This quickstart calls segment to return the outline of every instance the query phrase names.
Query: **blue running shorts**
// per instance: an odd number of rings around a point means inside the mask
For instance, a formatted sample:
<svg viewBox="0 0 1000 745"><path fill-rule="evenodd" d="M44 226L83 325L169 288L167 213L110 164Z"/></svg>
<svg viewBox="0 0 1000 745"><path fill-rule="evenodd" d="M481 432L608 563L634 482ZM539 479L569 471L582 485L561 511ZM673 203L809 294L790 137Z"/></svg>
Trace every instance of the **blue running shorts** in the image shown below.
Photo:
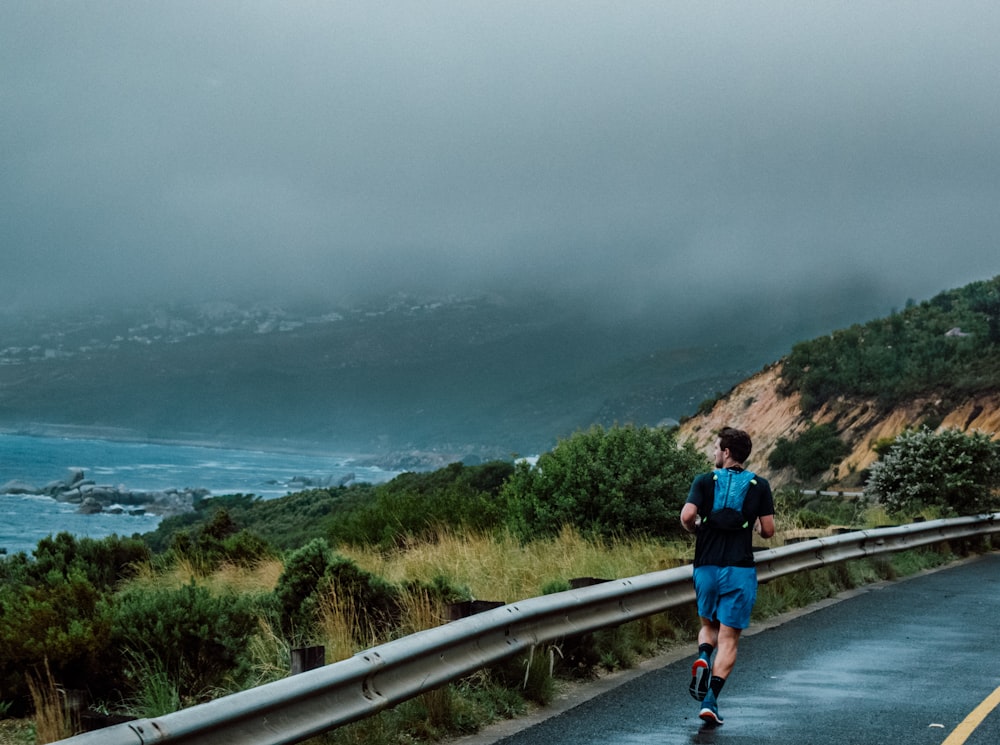
<svg viewBox="0 0 1000 745"><path fill-rule="evenodd" d="M735 567L701 566L693 569L693 575L699 615L735 629L746 629L750 624L751 612L756 599L757 587L756 567Z"/></svg>

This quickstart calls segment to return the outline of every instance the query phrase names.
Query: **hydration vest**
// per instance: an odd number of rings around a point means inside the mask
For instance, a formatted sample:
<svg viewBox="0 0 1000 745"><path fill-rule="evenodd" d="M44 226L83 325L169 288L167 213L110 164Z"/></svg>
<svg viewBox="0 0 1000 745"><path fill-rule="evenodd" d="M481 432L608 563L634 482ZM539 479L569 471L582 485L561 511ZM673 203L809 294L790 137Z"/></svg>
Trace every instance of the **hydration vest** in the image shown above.
<svg viewBox="0 0 1000 745"><path fill-rule="evenodd" d="M713 528L724 530L741 530L749 527L749 520L743 513L744 500L751 484L756 484L755 473L748 471L735 471L728 469L717 469L713 471L714 495L712 507L708 517L703 519Z"/></svg>

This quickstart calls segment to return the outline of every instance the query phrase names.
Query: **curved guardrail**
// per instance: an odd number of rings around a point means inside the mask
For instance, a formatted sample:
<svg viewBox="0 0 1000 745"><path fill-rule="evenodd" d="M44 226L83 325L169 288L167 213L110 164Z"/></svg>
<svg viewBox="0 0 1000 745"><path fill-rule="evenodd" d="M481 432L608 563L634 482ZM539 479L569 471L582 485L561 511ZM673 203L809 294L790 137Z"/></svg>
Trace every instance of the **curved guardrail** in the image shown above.
<svg viewBox="0 0 1000 745"><path fill-rule="evenodd" d="M434 688L542 644L645 617L694 600L690 565L519 601L362 651L352 658L156 718L127 722L59 741L68 745L203 745L225 743L244 745L275 745L293 743L374 714ZM857 531L757 552L758 579L763 583L783 575L845 561L947 541L1000 532L1000 513L932 521L896 527Z"/></svg>

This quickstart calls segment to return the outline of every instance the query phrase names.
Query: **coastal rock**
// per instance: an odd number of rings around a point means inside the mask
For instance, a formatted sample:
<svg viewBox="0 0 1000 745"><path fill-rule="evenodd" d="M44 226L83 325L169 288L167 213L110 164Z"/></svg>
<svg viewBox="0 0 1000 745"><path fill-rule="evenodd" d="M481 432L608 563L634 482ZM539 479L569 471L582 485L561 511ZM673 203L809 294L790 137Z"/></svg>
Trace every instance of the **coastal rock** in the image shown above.
<svg viewBox="0 0 1000 745"><path fill-rule="evenodd" d="M83 514L95 514L103 511L103 506L94 497L86 497L77 511Z"/></svg>
<svg viewBox="0 0 1000 745"><path fill-rule="evenodd" d="M14 495L35 495L39 494L39 489L35 486L19 480L11 480L0 486L0 493Z"/></svg>
<svg viewBox="0 0 1000 745"><path fill-rule="evenodd" d="M98 484L86 478L82 469L68 469L68 479L50 482L41 488L21 481L12 480L0 487L0 493L7 494L47 496L64 503L79 504L78 512L85 514L95 514L103 512L134 515L152 514L167 516L192 512L196 501L211 495L210 491L202 488L178 490L154 491L130 490L123 484L116 485Z"/></svg>
<svg viewBox="0 0 1000 745"><path fill-rule="evenodd" d="M81 503L83 500L83 495L77 487L51 495L58 501L68 503Z"/></svg>

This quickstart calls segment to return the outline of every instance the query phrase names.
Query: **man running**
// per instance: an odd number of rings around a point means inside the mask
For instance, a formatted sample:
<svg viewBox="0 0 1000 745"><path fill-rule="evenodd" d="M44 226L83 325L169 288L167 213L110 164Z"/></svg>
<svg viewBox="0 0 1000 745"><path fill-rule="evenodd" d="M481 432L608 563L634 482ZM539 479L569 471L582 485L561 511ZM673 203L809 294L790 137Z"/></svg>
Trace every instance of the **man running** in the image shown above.
<svg viewBox="0 0 1000 745"><path fill-rule="evenodd" d="M683 529L696 534L696 542L693 574L701 626L698 637L698 658L693 662L690 694L701 703L699 716L706 723L717 726L724 722L718 708L718 697L734 666L741 632L749 626L751 612L756 599L757 579L752 544L754 530L766 539L774 535L774 509L772 492L766 480L743 468L752 448L751 437L742 430L725 427L720 432L714 456L716 470L696 476L680 516Z"/></svg>

